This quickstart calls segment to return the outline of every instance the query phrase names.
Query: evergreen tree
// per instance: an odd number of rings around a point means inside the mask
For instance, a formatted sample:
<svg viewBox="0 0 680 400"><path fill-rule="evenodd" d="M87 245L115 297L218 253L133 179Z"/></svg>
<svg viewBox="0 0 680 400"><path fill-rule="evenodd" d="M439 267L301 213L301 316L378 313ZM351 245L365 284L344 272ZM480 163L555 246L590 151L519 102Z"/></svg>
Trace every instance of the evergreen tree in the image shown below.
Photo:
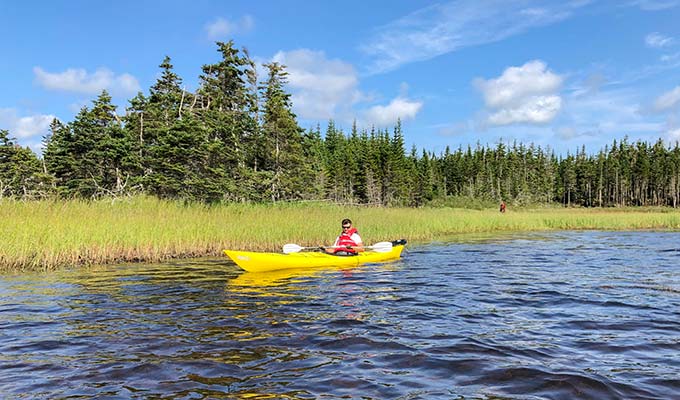
<svg viewBox="0 0 680 400"><path fill-rule="evenodd" d="M247 166L246 161L251 157L247 152L248 139L257 135L257 122L253 113L253 96L248 85L249 79L252 75L253 64L245 51L241 52L234 47L233 40L226 43L217 42L218 50L222 57L220 61L214 64L207 64L202 67L203 74L200 76L201 86L198 92L198 99L200 106L197 110L207 136L206 141L202 143L203 151L207 153L205 161L209 163L203 170L205 175L199 178L205 180L202 186L213 188L223 193L223 198L227 200L246 200L247 188L240 184L245 178L244 173ZM217 192L211 192L210 197L214 202Z"/></svg>
<svg viewBox="0 0 680 400"><path fill-rule="evenodd" d="M159 66L162 70L161 75L154 85L150 89L149 106L153 108L154 115L156 122L163 126L168 127L176 120L182 118L182 110L185 100L185 93L181 88L182 79L174 72L174 67L169 56L166 56L163 61Z"/></svg>
<svg viewBox="0 0 680 400"><path fill-rule="evenodd" d="M15 140L9 137L9 132L5 130L0 130L0 199L4 197L9 197L23 199L29 199L42 198L49 195L51 183L51 177L43 172L42 166L39 159L30 149L19 146Z"/></svg>
<svg viewBox="0 0 680 400"><path fill-rule="evenodd" d="M368 134L364 129L360 134L355 120L353 123L348 146L350 158L349 168L354 178L351 184L351 191L355 202L365 204L369 202L368 193L368 181L367 172L370 164L369 157L369 151Z"/></svg>
<svg viewBox="0 0 680 400"><path fill-rule="evenodd" d="M283 65L275 62L263 65L268 69L268 79L261 87L261 97L263 101L263 110L262 139L264 146L263 168L272 172L272 177L270 185L270 193L272 201L304 198L309 184L313 183L314 175L313 170L304 163L304 155L302 147L302 129L297 125L296 118L292 111L292 105L289 94L285 91L284 87L287 82L287 73Z"/></svg>
<svg viewBox="0 0 680 400"><path fill-rule="evenodd" d="M348 200L345 196L343 183L344 175L345 138L342 132L336 128L334 121L330 120L328 123L325 135L324 146L325 144L325 167L328 177L326 192L329 199L336 202L344 202Z"/></svg>
<svg viewBox="0 0 680 400"><path fill-rule="evenodd" d="M150 171L147 182L149 192L160 198L194 200L198 201L213 200L222 195L221 188L212 186L213 181L202 179L208 155L204 146L206 133L196 119L189 115L177 121L168 129L158 136L156 145L149 148L148 166Z"/></svg>
<svg viewBox="0 0 680 400"><path fill-rule="evenodd" d="M309 185L305 193L304 200L318 200L324 198L326 183L328 179L327 173L324 167L324 145L319 124L315 129L311 129L303 135L302 144L304 163L311 170L311 181L307 184Z"/></svg>
<svg viewBox="0 0 680 400"><path fill-rule="evenodd" d="M382 192L383 170L382 165L384 157L383 147L381 144L381 137L372 126L370 134L365 140L367 150L365 158L364 171L366 186L366 200L368 204L379 205L383 204L382 197Z"/></svg>
<svg viewBox="0 0 680 400"><path fill-rule="evenodd" d="M55 118L50 125L50 132L43 140L44 149L43 152L43 158L46 170L55 178L54 184L59 195L68 195L67 186L70 181L77 178L77 170L78 166L76 161L73 137L70 127L62 123Z"/></svg>
<svg viewBox="0 0 680 400"><path fill-rule="evenodd" d="M111 102L111 98L105 90L93 103L92 110L84 106L69 127L53 124L52 136L46 140L46 165L49 171L54 174L59 190L66 195L86 198L124 194L130 189L127 185L129 178L139 171L139 162L132 148L132 143L115 112L115 107Z"/></svg>
<svg viewBox="0 0 680 400"><path fill-rule="evenodd" d="M388 146L385 167L385 187L384 192L385 194L384 203L396 205L408 199L408 172L403 133L401 127L401 121L397 120L392 137L388 139Z"/></svg>

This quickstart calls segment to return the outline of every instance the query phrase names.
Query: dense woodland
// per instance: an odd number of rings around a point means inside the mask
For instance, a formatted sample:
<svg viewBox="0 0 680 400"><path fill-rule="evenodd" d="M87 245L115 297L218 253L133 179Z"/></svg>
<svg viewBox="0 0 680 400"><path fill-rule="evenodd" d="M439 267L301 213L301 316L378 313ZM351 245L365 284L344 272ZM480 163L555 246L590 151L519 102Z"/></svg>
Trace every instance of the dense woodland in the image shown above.
<svg viewBox="0 0 680 400"><path fill-rule="evenodd" d="M161 198L206 202L267 202L313 200L385 206L416 206L445 203L452 198L516 204L559 203L569 206L625 206L658 205L677 207L680 199L680 147L656 143L616 141L595 154L587 154L584 147L575 153L557 157L550 149L515 143L449 149L438 155L421 148L406 149L400 122L388 130L352 126L349 133L337 128L333 121L306 131L300 127L292 110L291 95L286 92L287 76L286 67L277 63L264 64L268 76L257 77L256 66L245 49L236 49L233 42L218 42L219 61L202 66L197 92L186 92L168 57L160 64L160 78L147 92L131 99L124 113L118 113L107 92L102 92L89 107L84 107L71 122L53 120L49 135L45 137L42 157L18 145L7 130L0 130L0 198L38 199L43 198L80 198L91 199L146 194Z"/></svg>

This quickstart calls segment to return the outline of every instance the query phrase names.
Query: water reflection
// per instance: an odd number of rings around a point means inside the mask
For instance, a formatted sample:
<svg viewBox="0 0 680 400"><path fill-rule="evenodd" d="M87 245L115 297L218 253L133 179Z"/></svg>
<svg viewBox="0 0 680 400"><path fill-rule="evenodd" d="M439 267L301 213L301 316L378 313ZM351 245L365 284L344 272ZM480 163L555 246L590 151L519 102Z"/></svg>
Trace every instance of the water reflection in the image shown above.
<svg viewBox="0 0 680 400"><path fill-rule="evenodd" d="M66 398L81 397L150 398L391 398L674 398L680 387L680 328L680 280L676 265L678 233L564 232L477 238L410 248L401 261L350 269L279 271L269 274L244 273L225 260L191 260L166 264L109 266L43 274L13 274L0 277L0 398Z"/></svg>

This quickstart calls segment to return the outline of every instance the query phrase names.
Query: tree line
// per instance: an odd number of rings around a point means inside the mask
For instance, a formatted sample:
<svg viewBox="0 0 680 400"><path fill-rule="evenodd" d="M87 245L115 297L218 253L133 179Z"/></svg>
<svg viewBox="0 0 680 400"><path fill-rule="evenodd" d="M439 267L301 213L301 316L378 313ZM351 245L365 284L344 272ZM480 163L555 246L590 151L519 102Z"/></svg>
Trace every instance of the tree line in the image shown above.
<svg viewBox="0 0 680 400"><path fill-rule="evenodd" d="M265 202L317 200L386 206L419 206L459 198L520 204L559 203L569 206L678 206L680 198L680 147L666 145L660 140L653 144L644 142L629 143L627 137L589 156L584 149L559 157L549 149L518 143L461 147L438 154L414 147L407 151L400 121L392 129L360 128L355 123L347 133L329 121L323 131L320 125L305 131L299 126L287 88L286 66L274 62L263 65L267 76L258 77L256 65L245 49L237 49L232 42L217 42L218 62L202 66L197 91L186 91L168 56L160 65L160 76L146 94L139 92L130 102L121 116L105 90L87 107L83 107L70 123L54 119L44 140L42 157L18 145L7 130L0 130L0 197L27 199L46 198L81 198L90 199L146 194L161 198L206 202Z"/></svg>

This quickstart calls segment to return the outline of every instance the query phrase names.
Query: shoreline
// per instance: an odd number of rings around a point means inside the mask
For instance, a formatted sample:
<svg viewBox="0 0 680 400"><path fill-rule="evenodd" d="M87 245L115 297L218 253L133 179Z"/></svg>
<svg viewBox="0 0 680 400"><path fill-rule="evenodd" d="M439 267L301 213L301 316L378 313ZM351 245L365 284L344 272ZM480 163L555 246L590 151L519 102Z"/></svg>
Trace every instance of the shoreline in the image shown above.
<svg viewBox="0 0 680 400"><path fill-rule="evenodd" d="M69 266L100 265L127 262L158 262L171 259L221 256L224 249L259 251L280 251L283 244L294 243L304 246L314 246L331 242L338 235L340 219L352 218L366 243L405 238L411 243L424 243L461 234L483 234L537 231L586 230L630 231L653 230L673 231L680 230L680 210L667 208L538 208L516 209L509 207L507 213L499 213L497 209L479 210L448 208L376 208L310 203L202 205L160 200L145 196L115 201L42 201L32 202L0 201L0 234L4 239L0 244L0 272L27 270L53 270Z"/></svg>

